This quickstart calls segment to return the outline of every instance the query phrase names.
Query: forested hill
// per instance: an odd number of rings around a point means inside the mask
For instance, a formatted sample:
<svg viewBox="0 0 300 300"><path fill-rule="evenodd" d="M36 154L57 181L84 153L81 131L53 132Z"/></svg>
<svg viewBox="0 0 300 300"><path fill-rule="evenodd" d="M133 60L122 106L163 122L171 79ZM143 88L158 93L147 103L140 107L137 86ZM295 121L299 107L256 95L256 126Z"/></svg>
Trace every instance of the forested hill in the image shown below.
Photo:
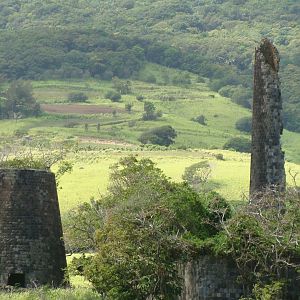
<svg viewBox="0 0 300 300"><path fill-rule="evenodd" d="M188 70L210 79L211 88L233 99L241 105L248 106L251 98L252 72L252 59L254 47L263 36L271 38L280 51L282 59L281 74L283 89L286 128L300 132L300 0L157 0L51 0L47 1L33 0L2 0L0 4L0 71L6 78L20 78L39 79L93 76L109 79L113 76L124 77L136 77L139 71L148 61L171 67Z"/></svg>

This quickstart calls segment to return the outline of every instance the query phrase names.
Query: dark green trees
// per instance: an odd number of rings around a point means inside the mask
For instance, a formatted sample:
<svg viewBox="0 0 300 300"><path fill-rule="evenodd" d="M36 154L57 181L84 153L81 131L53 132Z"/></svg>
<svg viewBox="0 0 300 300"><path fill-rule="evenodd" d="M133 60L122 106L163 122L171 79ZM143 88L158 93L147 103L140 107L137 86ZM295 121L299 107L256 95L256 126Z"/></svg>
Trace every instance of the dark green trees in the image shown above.
<svg viewBox="0 0 300 300"><path fill-rule="evenodd" d="M168 125L164 125L166 126L163 126L151 129L150 130L145 132L140 136L139 141L144 144L154 144L162 146L168 146L174 143L174 139L176 138L177 134L175 130L172 126Z"/></svg>
<svg viewBox="0 0 300 300"><path fill-rule="evenodd" d="M40 112L40 107L33 96L32 92L32 88L30 83L22 81L15 81L10 84L8 89L4 92L2 94L0 101L0 106L1 118L17 118L33 116L37 116Z"/></svg>

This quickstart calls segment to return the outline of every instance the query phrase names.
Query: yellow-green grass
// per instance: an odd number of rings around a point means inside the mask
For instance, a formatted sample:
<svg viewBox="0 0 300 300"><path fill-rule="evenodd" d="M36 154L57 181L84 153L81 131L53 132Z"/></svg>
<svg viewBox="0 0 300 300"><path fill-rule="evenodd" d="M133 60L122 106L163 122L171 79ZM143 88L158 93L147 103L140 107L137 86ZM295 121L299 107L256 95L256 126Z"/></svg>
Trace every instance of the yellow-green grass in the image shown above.
<svg viewBox="0 0 300 300"><path fill-rule="evenodd" d="M28 290L24 291L20 290L15 290L8 292L0 292L0 299L3 300L102 300L101 296L90 288L69 288L65 289L61 288L57 289L49 288L38 288L36 289Z"/></svg>
<svg viewBox="0 0 300 300"><path fill-rule="evenodd" d="M146 157L152 159L165 173L175 181L180 181L185 168L200 161L206 160L210 163L212 170L212 174L211 178L217 185L217 191L229 201L237 201L243 199L243 195L247 195L249 188L250 160L250 155L230 151L220 150L198 150L182 151L178 150L168 151L122 151L115 149L109 149L101 151L92 151L80 152L71 156L70 159L74 161L74 171L70 174L66 174L61 178L59 192L60 207L63 215L68 210L83 202L88 201L91 197L98 198L107 192L107 188L109 181L110 166L115 163L122 157L129 155L138 155L139 158ZM287 178L287 182L292 185L292 180L288 173L288 169L292 169L294 173L300 171L300 165L286 162ZM225 160L220 160L216 159L215 154L223 154ZM300 184L300 178L298 178L298 184Z"/></svg>

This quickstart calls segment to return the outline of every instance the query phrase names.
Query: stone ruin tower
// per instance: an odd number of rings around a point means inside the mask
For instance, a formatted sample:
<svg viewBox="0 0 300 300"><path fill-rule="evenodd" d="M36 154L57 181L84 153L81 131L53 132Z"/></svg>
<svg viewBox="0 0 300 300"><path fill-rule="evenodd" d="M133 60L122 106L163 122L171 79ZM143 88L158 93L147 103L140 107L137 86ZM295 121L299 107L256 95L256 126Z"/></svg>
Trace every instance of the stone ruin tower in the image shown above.
<svg viewBox="0 0 300 300"><path fill-rule="evenodd" d="M64 281L64 270L66 267L66 262L64 244L62 240L63 236L58 201L55 178L54 174L48 171L32 170L0 169L0 287L9 286L32 287L38 285L43 285L60 286Z"/></svg>
<svg viewBox="0 0 300 300"><path fill-rule="evenodd" d="M250 196L251 198L267 189L274 189L278 191L284 191L285 185L284 153L281 148L280 139L283 130L282 109L282 102L279 77L278 75L280 58L277 50L271 42L267 39L263 39L258 47L255 51L254 76L253 111L252 124L252 143L251 164L250 187Z"/></svg>

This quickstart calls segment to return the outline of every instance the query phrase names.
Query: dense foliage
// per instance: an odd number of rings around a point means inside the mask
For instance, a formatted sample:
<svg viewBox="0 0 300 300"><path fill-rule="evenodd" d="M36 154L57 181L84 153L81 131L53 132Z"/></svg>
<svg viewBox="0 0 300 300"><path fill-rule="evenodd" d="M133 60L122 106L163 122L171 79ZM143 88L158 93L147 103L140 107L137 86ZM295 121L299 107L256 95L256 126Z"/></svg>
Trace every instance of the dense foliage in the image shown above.
<svg viewBox="0 0 300 300"><path fill-rule="evenodd" d="M9 86L7 90L3 91L0 100L0 118L11 118L18 119L23 117L36 116L40 115L40 107L33 96L33 92L30 83L22 81L13 81Z"/></svg>
<svg viewBox="0 0 300 300"><path fill-rule="evenodd" d="M252 117L245 117L238 119L235 125L236 129L238 129L238 130L243 132L250 133L252 129Z"/></svg>
<svg viewBox="0 0 300 300"><path fill-rule="evenodd" d="M173 183L148 159L139 160L133 156L129 156L112 166L108 194L99 200L84 204L70 212L64 221L65 238L69 251L93 251L95 255L84 255L73 260L72 267L73 272L84 275L104 298L113 299L173 299L180 293L183 283L177 266L202 255L225 255L233 258L240 272L239 280L245 285L245 299L260 299L284 299L283 295L293 288L295 282L287 280L286 274L296 274L299 269L299 240L300 236L299 197L299 189L290 187L285 194L276 194L271 190L260 196L252 199L250 205L239 206L234 213L226 201L213 191L196 192L185 183ZM184 175L186 180L193 180L196 171L208 167L205 161L191 166ZM202 178L208 178L206 172Z"/></svg>
<svg viewBox="0 0 300 300"><path fill-rule="evenodd" d="M300 131L299 79L300 75L299 52L299 1L289 0L238 1L234 0L189 0L184 2L176 0L145 1L147 0L117 1L80 1L67 0L62 2L55 0L50 2L5 0L0 3L0 66L1 74L9 78L63 78L93 76L109 80L114 76L126 78L131 76L136 77L146 61L190 71L212 79L210 85L214 90L227 93L238 104L249 107L251 101L252 69L251 64L254 47L263 36L271 38L279 48L282 58L281 78L282 76L286 128L293 130ZM173 80L173 84L189 84L190 78L184 77ZM146 81L155 82L155 78L148 73Z"/></svg>
<svg viewBox="0 0 300 300"><path fill-rule="evenodd" d="M169 146L174 143L174 139L176 138L177 134L175 130L172 126L168 125L167 125L159 127L153 128L149 130L142 133L139 139L139 141L143 144L154 144L162 146Z"/></svg>
<svg viewBox="0 0 300 300"><path fill-rule="evenodd" d="M271 190L256 199L252 199L251 205L242 208L224 225L230 255L234 258L240 270L242 279L245 283L254 285L254 291L255 299L291 299L284 296L290 290L296 289L295 282L287 280L286 274L297 274L299 271L299 261L300 217L299 213L300 197L299 190L293 188L288 190L285 195L276 195Z"/></svg>
<svg viewBox="0 0 300 300"><path fill-rule="evenodd" d="M73 268L82 271L84 275L102 295L111 299L145 299L150 296L154 299L173 299L180 293L182 282L178 270L178 264L184 262L193 255L197 248L195 242L200 243L217 234L220 221L214 209L225 205L216 193L206 194L198 194L185 184L172 182L148 159L138 160L132 156L123 159L117 164L112 167L112 171L108 195L97 202L83 205L80 209L73 211L69 216L65 230L69 247L78 249L74 242L81 239L82 250L86 250L88 245L92 249L96 249L96 255L73 260Z"/></svg>
<svg viewBox="0 0 300 300"><path fill-rule="evenodd" d="M223 149L232 150L237 150L235 151L250 153L251 151L251 142L249 139L241 137L235 137L230 139L224 144Z"/></svg>

